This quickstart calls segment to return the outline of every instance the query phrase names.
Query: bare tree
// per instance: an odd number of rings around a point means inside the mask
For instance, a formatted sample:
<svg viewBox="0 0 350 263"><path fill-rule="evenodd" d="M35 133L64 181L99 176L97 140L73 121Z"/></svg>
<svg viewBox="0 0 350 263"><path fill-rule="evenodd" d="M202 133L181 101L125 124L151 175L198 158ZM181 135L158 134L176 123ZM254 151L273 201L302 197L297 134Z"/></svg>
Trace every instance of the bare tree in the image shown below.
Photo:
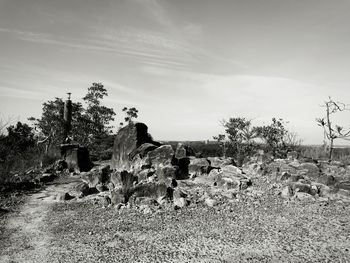
<svg viewBox="0 0 350 263"><path fill-rule="evenodd" d="M321 106L326 108L326 116L322 118L316 118L317 125L323 128L325 143L327 139L329 143L328 152L328 157L331 161L334 148L334 140L337 139L350 140L350 130L344 131L343 127L332 123L331 116L336 113L345 111L349 109L348 105L341 102L334 101L330 96L326 102Z"/></svg>

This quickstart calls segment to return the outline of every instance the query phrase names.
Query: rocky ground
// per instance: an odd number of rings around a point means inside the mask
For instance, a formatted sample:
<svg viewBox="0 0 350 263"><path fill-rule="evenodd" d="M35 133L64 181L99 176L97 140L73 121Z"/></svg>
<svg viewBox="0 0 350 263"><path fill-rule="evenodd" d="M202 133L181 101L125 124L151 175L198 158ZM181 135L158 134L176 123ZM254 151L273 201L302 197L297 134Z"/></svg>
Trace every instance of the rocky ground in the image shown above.
<svg viewBox="0 0 350 263"><path fill-rule="evenodd" d="M203 203L193 204L177 210L170 208L166 209L161 207L149 214L133 206L118 209L114 206L104 208L102 199L98 194L68 201L56 201L58 197L76 182L74 177L51 185L42 190L27 197L24 203L15 211L1 215L0 262L350 262L350 238L349 203L340 200L320 201L299 201L280 197L268 176L255 179L251 187L241 192L229 202L219 203L211 207Z"/></svg>
<svg viewBox="0 0 350 263"><path fill-rule="evenodd" d="M350 262L350 166L340 162L330 162L300 158L296 152L289 153L286 159L279 159L260 151L245 161L243 167L237 167L234 158L204 157L180 143L176 149L153 141L144 124L130 124L117 132L112 162L95 164L93 168L86 169L78 147L51 167L46 168L42 175L28 183L18 182L24 186L40 186L25 195L5 198L1 204L0 262ZM91 160L84 155L89 165Z"/></svg>

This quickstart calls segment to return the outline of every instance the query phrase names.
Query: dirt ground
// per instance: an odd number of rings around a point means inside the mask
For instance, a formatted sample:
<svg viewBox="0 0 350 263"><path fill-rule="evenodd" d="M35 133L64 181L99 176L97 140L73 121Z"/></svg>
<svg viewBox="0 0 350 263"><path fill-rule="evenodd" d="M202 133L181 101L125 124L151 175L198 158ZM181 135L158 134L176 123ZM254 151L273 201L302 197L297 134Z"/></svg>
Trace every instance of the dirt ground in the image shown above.
<svg viewBox="0 0 350 263"><path fill-rule="evenodd" d="M57 201L56 197L59 192L65 192L75 184L77 179L71 179L64 182L56 182L41 190L25 196L24 201L11 211L0 214L0 262L350 262L350 223L349 202L301 202L287 201L275 195L263 179L255 181L253 188L266 190L261 197L251 197L247 191L239 200L209 208L203 204L194 205L178 210L159 210L150 214L144 214L133 208L128 209L104 208L97 197L92 197L67 201Z"/></svg>

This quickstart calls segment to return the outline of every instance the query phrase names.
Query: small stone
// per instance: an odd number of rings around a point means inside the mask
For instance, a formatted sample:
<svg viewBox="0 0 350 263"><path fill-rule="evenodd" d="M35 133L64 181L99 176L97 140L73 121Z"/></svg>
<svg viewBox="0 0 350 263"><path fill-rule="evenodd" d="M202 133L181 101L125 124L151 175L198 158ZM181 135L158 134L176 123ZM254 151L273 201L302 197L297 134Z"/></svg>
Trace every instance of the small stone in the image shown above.
<svg viewBox="0 0 350 263"><path fill-rule="evenodd" d="M210 207L213 207L217 205L217 200L211 198L207 198L206 200L205 198L205 204Z"/></svg>

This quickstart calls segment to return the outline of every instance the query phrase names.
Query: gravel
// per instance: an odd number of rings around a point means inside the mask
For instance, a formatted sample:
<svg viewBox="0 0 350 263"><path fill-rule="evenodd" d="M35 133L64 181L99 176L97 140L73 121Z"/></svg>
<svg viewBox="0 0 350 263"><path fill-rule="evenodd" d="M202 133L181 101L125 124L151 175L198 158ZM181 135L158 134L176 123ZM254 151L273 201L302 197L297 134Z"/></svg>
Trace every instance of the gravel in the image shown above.
<svg viewBox="0 0 350 263"><path fill-rule="evenodd" d="M203 204L194 205L178 210L160 210L151 214L145 214L134 208L117 210L113 208L104 208L92 201L62 203L53 205L46 222L52 235L49 252L50 262L215 262L350 262L350 238L349 204L340 202L322 203L318 202L306 203L286 201L275 195L273 191L269 191L260 197L243 193L240 200L209 207Z"/></svg>

